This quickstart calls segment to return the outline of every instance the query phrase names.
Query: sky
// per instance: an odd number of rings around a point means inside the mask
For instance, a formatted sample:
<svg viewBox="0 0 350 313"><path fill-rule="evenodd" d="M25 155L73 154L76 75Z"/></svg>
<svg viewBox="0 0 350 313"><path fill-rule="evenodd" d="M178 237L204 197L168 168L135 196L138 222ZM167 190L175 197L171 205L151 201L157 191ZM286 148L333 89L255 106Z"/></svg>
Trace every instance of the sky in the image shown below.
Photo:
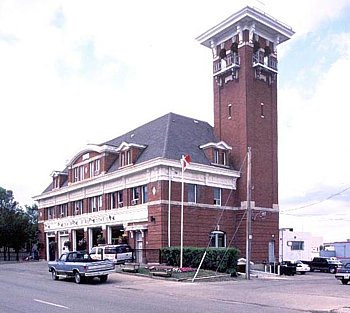
<svg viewBox="0 0 350 313"><path fill-rule="evenodd" d="M172 1L152 0L119 1L115 0L0 0L0 186L13 191L15 198L22 206L34 204L32 197L40 194L51 181L50 174L55 170L63 170L70 159L88 144L102 143L163 115L171 112L213 123L212 57L211 50L201 45L195 38L248 4L262 10L292 27L296 34L278 47L279 71L278 77L279 185L280 227L293 227L295 231L311 232L314 236L322 236L325 242L349 240L350 202L350 144L347 137L350 133L350 103L348 98L350 61L350 0L306 0L301 2L273 0L237 1L181 0Z"/></svg>

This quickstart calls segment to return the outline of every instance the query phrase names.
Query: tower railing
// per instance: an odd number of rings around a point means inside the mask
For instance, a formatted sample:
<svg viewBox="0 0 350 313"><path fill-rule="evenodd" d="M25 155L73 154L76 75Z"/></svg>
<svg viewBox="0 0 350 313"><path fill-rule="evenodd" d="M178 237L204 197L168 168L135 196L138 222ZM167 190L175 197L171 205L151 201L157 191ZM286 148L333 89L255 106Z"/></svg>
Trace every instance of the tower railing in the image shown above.
<svg viewBox="0 0 350 313"><path fill-rule="evenodd" d="M263 51L257 51L257 52L253 54L253 58L252 63L253 61L253 67L257 66L261 66L267 69L273 71L271 72L277 73L278 69L278 63L277 58L271 55L267 56L266 57Z"/></svg>
<svg viewBox="0 0 350 313"><path fill-rule="evenodd" d="M237 53L229 53L226 57L222 59L218 59L218 60L214 62L213 67L213 72L215 76L221 72L224 72L232 68L236 67L240 67L240 59Z"/></svg>

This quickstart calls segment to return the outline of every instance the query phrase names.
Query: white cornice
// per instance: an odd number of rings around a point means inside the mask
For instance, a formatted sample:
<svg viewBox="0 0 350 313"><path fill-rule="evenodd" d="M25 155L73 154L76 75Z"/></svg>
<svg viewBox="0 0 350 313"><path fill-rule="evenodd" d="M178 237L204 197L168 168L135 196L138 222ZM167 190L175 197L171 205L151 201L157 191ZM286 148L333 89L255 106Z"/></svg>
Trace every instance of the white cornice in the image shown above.
<svg viewBox="0 0 350 313"><path fill-rule="evenodd" d="M227 144L223 141L221 141L216 143L212 142L208 143L200 146L201 149L209 148L212 147L217 149L226 150L232 150L232 147Z"/></svg>
<svg viewBox="0 0 350 313"><path fill-rule="evenodd" d="M278 42L281 43L289 39L294 33L291 27L281 22L264 12L257 9L247 6L234 14L196 38L201 44L209 48L212 48L213 44L217 45L234 36L237 34L237 26L243 30L247 29L253 24L255 24L255 32L268 39L275 42L277 37L279 38Z"/></svg>
<svg viewBox="0 0 350 313"><path fill-rule="evenodd" d="M131 148L132 147L134 147L142 149L146 148L146 146L138 144L132 143L123 142L117 147L116 151L118 152L127 150Z"/></svg>
<svg viewBox="0 0 350 313"><path fill-rule="evenodd" d="M70 185L39 195L32 197L36 201L65 196L80 190L84 190L84 194L87 188L94 188L114 181L128 178L134 176L140 176L140 180L135 179L134 182L130 182L124 187L127 188L134 187L133 183L139 185L150 181L161 180L169 180L169 168L171 168L173 173L178 173L178 175L171 174L174 181L181 181L181 166L180 161L161 158L157 158L132 166L123 168L107 174L100 175L94 178L70 184ZM226 188L236 189L236 181L240 176L239 171L195 163L191 162L185 172L185 176L186 182L196 181L195 183ZM195 178L197 175L201 175L206 178L201 181ZM155 170L159 174L151 177L151 170ZM222 183L218 182L222 179Z"/></svg>
<svg viewBox="0 0 350 313"><path fill-rule="evenodd" d="M73 156L73 158L68 162L67 166L69 166L73 164L75 160L79 158L82 155L91 151L95 152L100 153L104 152L117 153L117 148L113 146L108 145L104 145L100 146L101 145L88 144L87 147L81 150Z"/></svg>

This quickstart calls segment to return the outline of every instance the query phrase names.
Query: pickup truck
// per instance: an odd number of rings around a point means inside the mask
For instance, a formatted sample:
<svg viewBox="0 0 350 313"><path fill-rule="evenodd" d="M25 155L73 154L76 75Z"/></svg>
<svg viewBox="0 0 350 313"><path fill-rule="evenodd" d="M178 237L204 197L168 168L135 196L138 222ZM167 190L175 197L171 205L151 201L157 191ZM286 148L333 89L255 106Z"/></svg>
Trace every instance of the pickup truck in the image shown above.
<svg viewBox="0 0 350 313"><path fill-rule="evenodd" d="M350 263L348 263L342 268L338 269L337 273L335 274L335 278L338 280L340 280L342 284L347 285L350 280Z"/></svg>
<svg viewBox="0 0 350 313"><path fill-rule="evenodd" d="M107 281L108 275L115 272L115 265L110 260L106 260L98 261L92 259L86 252L73 251L69 252L63 253L59 259L55 261L49 261L48 264L49 271L51 274L53 280L57 280L61 277L62 278L74 277L75 282L79 284L87 280L97 277L103 282Z"/></svg>
<svg viewBox="0 0 350 313"><path fill-rule="evenodd" d="M312 261L302 261L302 263L307 264L310 266L310 271L312 272L316 270L326 272L330 272L328 273L334 274L342 267L342 263L338 260L334 258L315 257Z"/></svg>

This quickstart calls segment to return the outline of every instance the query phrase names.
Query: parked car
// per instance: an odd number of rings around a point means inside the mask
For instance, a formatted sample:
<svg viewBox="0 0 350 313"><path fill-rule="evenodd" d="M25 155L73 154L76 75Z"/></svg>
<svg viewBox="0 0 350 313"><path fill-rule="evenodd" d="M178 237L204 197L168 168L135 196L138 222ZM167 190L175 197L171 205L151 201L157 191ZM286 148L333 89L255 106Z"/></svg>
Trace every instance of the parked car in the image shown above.
<svg viewBox="0 0 350 313"><path fill-rule="evenodd" d="M51 274L53 280L58 280L59 278L63 278L74 277L76 283L79 284L87 279L91 279L95 277L99 278L101 282L105 282L110 274L115 272L115 264L109 260L105 260L99 261L93 260L87 253L79 251L74 251L70 252L63 253L59 259L54 261L49 261L48 264L49 271Z"/></svg>
<svg viewBox="0 0 350 313"><path fill-rule="evenodd" d="M91 258L97 260L109 259L110 260L115 264L124 264L127 262L132 262L134 258L133 257L133 251L131 247L129 245L125 244L119 244L117 245L105 245L94 247L91 249L90 254Z"/></svg>
<svg viewBox="0 0 350 313"><path fill-rule="evenodd" d="M295 261L296 267L296 273L301 274L305 274L305 273L310 271L310 266L306 264L305 264L299 260L297 261Z"/></svg>
<svg viewBox="0 0 350 313"><path fill-rule="evenodd" d="M336 272L335 277L337 280L340 280L342 284L348 284L348 283L350 280L350 263L347 263L345 266L337 270L337 274Z"/></svg>
<svg viewBox="0 0 350 313"><path fill-rule="evenodd" d="M334 258L315 257L312 261L301 261L305 264L308 264L310 267L310 271L312 272L316 270L326 272L332 273L332 274L336 273L338 269L340 269L343 265L340 261Z"/></svg>

